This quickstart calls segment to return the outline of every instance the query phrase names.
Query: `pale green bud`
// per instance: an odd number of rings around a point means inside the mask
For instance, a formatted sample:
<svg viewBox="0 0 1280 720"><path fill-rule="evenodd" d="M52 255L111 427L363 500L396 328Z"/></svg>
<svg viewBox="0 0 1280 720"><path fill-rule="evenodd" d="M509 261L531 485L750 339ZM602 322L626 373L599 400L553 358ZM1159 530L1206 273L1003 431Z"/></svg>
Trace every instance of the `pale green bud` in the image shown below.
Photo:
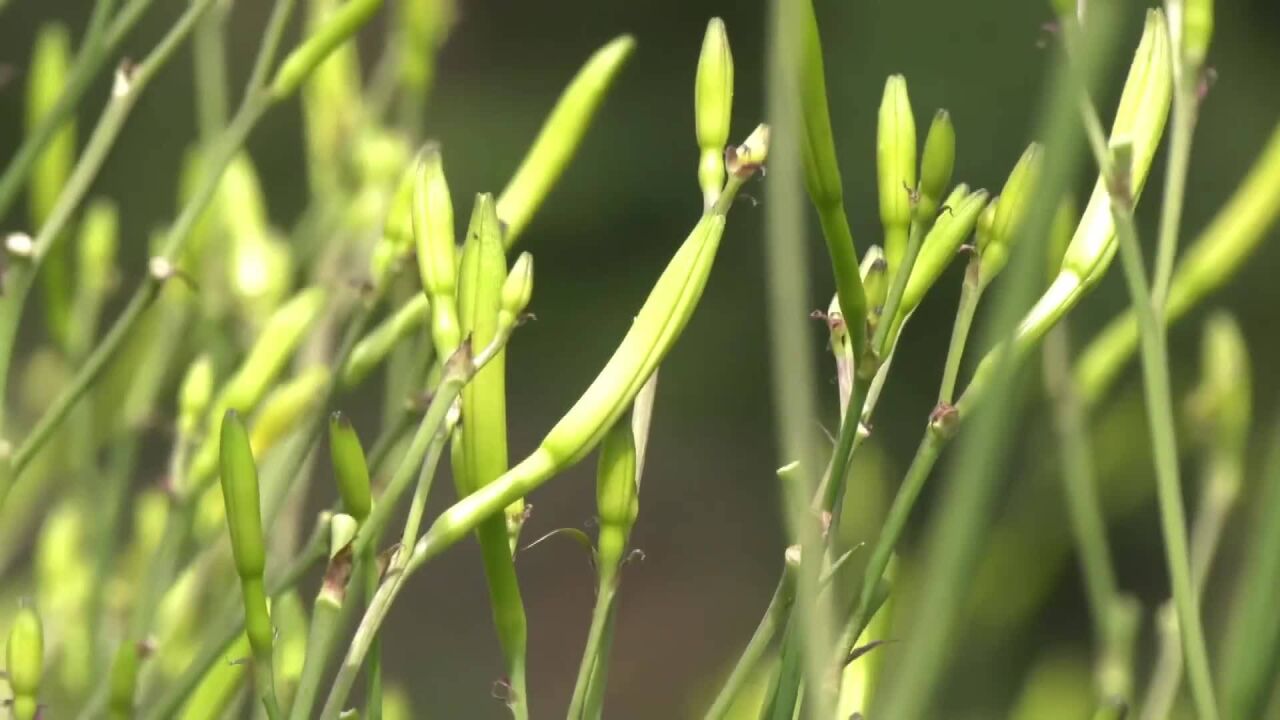
<svg viewBox="0 0 1280 720"><path fill-rule="evenodd" d="M502 287L499 315L499 326L508 327L516 322L529 304L533 289L533 259L531 254L523 252L518 257L510 270Z"/></svg>
<svg viewBox="0 0 1280 720"><path fill-rule="evenodd" d="M713 18L708 24L700 53L695 80L695 120L697 140L701 153L698 176L707 206L713 205L723 186L725 177L724 162L724 150L729 138L734 87L734 71L733 60L724 24L720 18Z"/></svg>
<svg viewBox="0 0 1280 720"><path fill-rule="evenodd" d="M911 195L916 185L917 148L915 122L910 105L905 78L900 75L892 75L887 79L879 111L877 133L877 169L880 215L885 231L885 250L890 272L895 272L905 253L908 230L912 217Z"/></svg>
<svg viewBox="0 0 1280 720"><path fill-rule="evenodd" d="M181 435L190 438L196 433L212 399L215 380L215 371L212 359L209 355L205 354L198 357L188 369L180 386L178 401L178 428Z"/></svg>
<svg viewBox="0 0 1280 720"><path fill-rule="evenodd" d="M1043 162L1043 149L1036 143L1032 143L1024 152L1010 174L1000 195L1000 202L995 212L989 230L979 238L977 249L979 256L979 277L984 288L1006 265L1014 242L1019 239L1019 228L1035 194Z"/></svg>
<svg viewBox="0 0 1280 720"><path fill-rule="evenodd" d="M1183 0L1182 49L1183 57L1189 69L1195 71L1203 65L1211 40L1214 27L1214 0Z"/></svg>
<svg viewBox="0 0 1280 720"><path fill-rule="evenodd" d="M432 334L438 356L443 359L451 355L458 346L460 338L456 301L457 281L457 250L455 242L453 206L438 145L428 144L419 154L411 214L422 286L432 303Z"/></svg>

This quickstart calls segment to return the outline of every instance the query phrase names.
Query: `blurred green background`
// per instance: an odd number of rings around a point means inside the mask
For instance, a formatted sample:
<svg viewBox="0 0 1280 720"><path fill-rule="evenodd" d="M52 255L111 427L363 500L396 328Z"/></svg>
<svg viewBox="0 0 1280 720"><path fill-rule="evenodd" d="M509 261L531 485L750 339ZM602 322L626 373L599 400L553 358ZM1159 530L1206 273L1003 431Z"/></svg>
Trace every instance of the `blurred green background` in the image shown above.
<svg viewBox="0 0 1280 720"><path fill-rule="evenodd" d="M501 189L561 89L589 53L618 33L634 33L639 45L575 159L522 241L537 259L536 321L520 331L509 354L513 457L531 448L605 361L662 267L700 212L691 100L695 62L707 18L725 18L738 71L733 134L742 137L763 117L764 5L758 2L464 2L442 57L428 117L429 134L442 141L460 219L471 193ZM701 307L663 369L634 545L645 554L626 568L609 693L608 718L680 718L701 707L748 637L773 590L784 544L773 469L786 460L775 455L769 403L761 236L769 179L751 184L736 208ZM1030 137L1046 59L1048 3L1009 0L981 3L818 0L831 108L855 239L861 248L878 241L874 160L876 109L886 74L905 73L922 135L934 108L949 108L959 137L956 179L996 191ZM942 700L947 717L989 717L1009 711L1029 675L1059 672L1088 698L1089 625L1068 540L1046 414L1032 402L1021 426L1020 451ZM423 718L501 718L506 712L489 694L501 671L477 549L471 542L420 573L391 615L385 646L389 678L409 687ZM1201 111L1184 223L1188 242L1232 190L1280 115L1280 5L1272 0L1220 0L1211 63L1219 75ZM145 95L96 185L122 209L129 283L143 271L145 237L173 214L180 157L195 135L189 53L172 64ZM901 475L935 397L961 270L958 262L921 307L904 338L851 499L855 539L873 538L875 518ZM1138 382L1130 372L1096 418L1098 463L1123 588L1137 592L1149 611L1166 593ZM555 717L567 704L592 605L593 576L579 547L556 539L518 557L530 623L530 699L534 717ZM1277 398L1274 275L1280 263L1275 230L1229 288L1210 301L1239 315L1253 351L1259 450ZM21 135L22 72L38 22L56 17L82 29L89 0L15 0L0 18L0 60L12 73L0 90L0 155L9 156ZM277 226L290 227L307 200L300 117L296 102L268 117L249 142ZM536 493L526 539L563 526L585 527L594 513L593 464L589 461ZM240 0L228 26L235 89L246 73L270 3ZM1078 345L1126 302L1117 270L1072 318ZM1171 333L1175 388L1185 390L1195 379L1200 311ZM810 249L814 309L827 307L832 285L817 227L799 241ZM180 11L181 2L164 2L125 44L126 52L143 53ZM828 391L812 431L835 428L835 374L820 352ZM80 113L82 139L103 103L109 83L104 73ZM1229 587L1211 582L1206 608L1211 636ZM1141 6L1126 13L1125 60L1141 26ZM383 28L374 26L361 40L367 61L376 55ZM1124 71L1113 72L1101 101L1107 114ZM1147 238L1154 236L1153 202L1140 218ZM316 476L317 503L330 497L326 476ZM24 227L18 211L0 223L4 231ZM342 404L372 422L357 396ZM1158 158L1149 194L1158 194L1163 171ZM912 526L918 530L930 514L927 497ZM811 340L824 345L825 327L815 321ZM1231 534L1220 577L1230 579ZM904 551L909 564L919 533L912 532ZM1151 647L1149 615L1142 647ZM18 342L37 341L30 327Z"/></svg>

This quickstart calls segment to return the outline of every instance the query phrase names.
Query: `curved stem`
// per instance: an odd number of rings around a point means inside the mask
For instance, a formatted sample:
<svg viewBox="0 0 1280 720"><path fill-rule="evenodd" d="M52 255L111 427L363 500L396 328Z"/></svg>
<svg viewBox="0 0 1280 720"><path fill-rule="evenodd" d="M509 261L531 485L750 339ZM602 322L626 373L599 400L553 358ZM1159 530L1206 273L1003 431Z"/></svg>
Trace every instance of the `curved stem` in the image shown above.
<svg viewBox="0 0 1280 720"><path fill-rule="evenodd" d="M613 605L616 589L615 580L602 578L597 591L597 596L591 619L586 643L578 671L566 720L594 720L595 716L585 712L589 686L591 686L602 648L602 643Z"/></svg>
<svg viewBox="0 0 1280 720"><path fill-rule="evenodd" d="M785 570L758 625L704 718L708 720L721 720L726 717L747 682L751 680L773 639L784 625L794 597L790 590Z"/></svg>
<svg viewBox="0 0 1280 720"><path fill-rule="evenodd" d="M949 405L953 404L955 388L961 363L971 327L982 293L982 288L978 278L978 264L975 257L967 267L961 291L939 392L938 404Z"/></svg>

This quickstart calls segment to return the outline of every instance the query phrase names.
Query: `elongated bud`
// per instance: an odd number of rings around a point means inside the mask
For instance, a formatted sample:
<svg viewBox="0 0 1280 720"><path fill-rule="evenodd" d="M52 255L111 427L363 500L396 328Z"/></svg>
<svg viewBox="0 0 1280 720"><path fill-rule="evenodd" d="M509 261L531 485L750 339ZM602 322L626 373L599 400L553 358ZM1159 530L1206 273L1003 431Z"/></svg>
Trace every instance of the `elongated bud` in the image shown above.
<svg viewBox="0 0 1280 720"><path fill-rule="evenodd" d="M516 260L508 274L501 291L501 303L499 317L499 326L504 327L515 324L530 302L533 289L533 256L524 251Z"/></svg>
<svg viewBox="0 0 1280 720"><path fill-rule="evenodd" d="M255 167L249 155L243 152L235 155L224 171L218 190L218 202L223 224L231 232L234 241L262 236L267 231L268 219L265 196Z"/></svg>
<svg viewBox="0 0 1280 720"><path fill-rule="evenodd" d="M37 33L28 78L26 112L26 125L28 133L40 126L58 102L65 88L72 54L70 36L65 26L58 23L49 23L41 26ZM32 228L42 227L70 175L76 156L76 127L73 113L47 142L31 168L28 198ZM56 243L46 257L39 279L47 322L53 337L63 346L72 340L69 325L72 297L74 293L68 243Z"/></svg>
<svg viewBox="0 0 1280 720"><path fill-rule="evenodd" d="M29 132L40 125L59 100L65 89L72 55L71 39L66 27L58 22L41 25L36 35L31 65L28 72L26 125ZM32 226L37 227L43 225L70 173L76 152L76 129L73 114L69 120L59 129L45 146L31 172L31 191L29 196Z"/></svg>
<svg viewBox="0 0 1280 720"><path fill-rule="evenodd" d="M1240 327L1232 316L1223 312L1215 312L1206 322L1201 349L1202 381L1189 400L1189 413L1208 445L1227 450L1234 454L1242 452L1247 441L1252 412L1252 389L1249 350Z"/></svg>
<svg viewBox="0 0 1280 720"><path fill-rule="evenodd" d="M189 367L180 387L178 401L178 428L181 435L190 438L195 435L212 399L215 380L215 373L212 358L206 354L199 357Z"/></svg>
<svg viewBox="0 0 1280 720"><path fill-rule="evenodd" d="M220 406L247 412L255 407L269 386L279 374L301 341L324 309L326 298L324 289L313 287L301 291L272 314L264 324L261 332L236 374L229 381L220 400Z"/></svg>
<svg viewBox="0 0 1280 720"><path fill-rule="evenodd" d="M940 109L935 115L929 129L924 146L920 175L919 196L915 213L926 222L932 223L939 210L941 200L950 183L955 162L956 142L955 131L948 112Z"/></svg>
<svg viewBox="0 0 1280 720"><path fill-rule="evenodd" d="M280 385L266 397L253 423L250 435L251 447L255 456L261 457L278 445L281 440L303 427L304 421L324 399L331 377L328 367L317 365L304 370L295 377Z"/></svg>
<svg viewBox="0 0 1280 720"><path fill-rule="evenodd" d="M627 34L613 40L592 55L563 92L530 149L497 200L497 214L505 226L504 243L507 248L512 247L579 146L594 115L619 70L634 49L634 39Z"/></svg>
<svg viewBox="0 0 1280 720"><path fill-rule="evenodd" d="M916 185L916 166L917 160L916 127L909 100L905 78L900 75L892 75L887 79L879 112L877 132L877 166L880 215L885 231L885 251L890 273L895 272L905 252L912 212L911 195Z"/></svg>
<svg viewBox="0 0 1280 720"><path fill-rule="evenodd" d="M984 288L1006 265L1014 242L1019 238L1019 228L1035 193L1043 161L1043 150L1038 144L1032 143L1024 152L1007 179L1000 195L1000 200L989 229L978 238L979 270L980 282Z"/></svg>
<svg viewBox="0 0 1280 720"><path fill-rule="evenodd" d="M597 498L599 525L598 551L601 568L615 568L624 556L629 535L638 514L638 489L636 479L636 447L629 414L624 414L606 434L601 442L597 475Z"/></svg>
<svg viewBox="0 0 1280 720"><path fill-rule="evenodd" d="M968 187L962 184L948 197L946 204L951 210L942 212L922 243L920 252L912 269L899 306L900 310L896 322L900 323L911 312L916 308L944 271L955 258L965 240L969 238L988 204L988 193L984 190L967 193Z"/></svg>
<svg viewBox="0 0 1280 720"><path fill-rule="evenodd" d="M78 248L79 284L96 296L104 295L114 282L116 257L119 243L119 224L116 206L108 200L96 200L87 209L81 225Z"/></svg>
<svg viewBox="0 0 1280 720"><path fill-rule="evenodd" d="M1194 72L1203 66L1210 44L1214 27L1214 0L1183 0L1182 46L1181 51L1188 70Z"/></svg>
<svg viewBox="0 0 1280 720"><path fill-rule="evenodd" d="M412 209L412 222L419 266L424 291L432 302L432 333L438 357L446 358L453 353L460 341L456 304L457 266L453 208L439 147L429 143L419 154Z"/></svg>
<svg viewBox="0 0 1280 720"><path fill-rule="evenodd" d="M430 316L430 302L426 295L420 293L415 295L398 310L372 330L353 347L342 375L343 386L350 387L357 385L390 354L391 350L402 340L428 323Z"/></svg>
<svg viewBox="0 0 1280 720"><path fill-rule="evenodd" d="M233 554L238 575L243 578L261 578L265 568L265 546L262 529L258 475L247 432L236 410L227 410L221 426L220 459L221 481L227 521Z"/></svg>
<svg viewBox="0 0 1280 720"><path fill-rule="evenodd" d="M354 37L359 30L383 4L382 0L348 0L307 36L305 41L295 49L285 58L271 83L271 93L279 99L286 98L294 92L302 81L337 48Z"/></svg>
<svg viewBox="0 0 1280 720"><path fill-rule="evenodd" d="M701 153L698 175L706 206L713 206L723 186L725 178L724 161L724 150L729 138L734 88L734 64L724 23L720 18L713 18L708 24L700 53L695 80L695 120L697 140Z"/></svg>
<svg viewBox="0 0 1280 720"><path fill-rule="evenodd" d="M13 694L12 707L14 717L21 720L34 720L38 715L40 686L43 678L44 648L43 630L40 616L33 607L22 607L14 618L9 633L6 659L9 684Z"/></svg>
<svg viewBox="0 0 1280 720"><path fill-rule="evenodd" d="M348 418L342 412L335 412L330 417L329 429L330 455L336 482L345 511L361 523L368 517L372 505L370 476L364 450L357 433Z"/></svg>
<svg viewBox="0 0 1280 720"><path fill-rule="evenodd" d="M375 286L381 287L385 284L397 262L413 253L415 249L415 239L413 227L413 206L415 194L414 190L419 170L420 155L404 171L391 199L383 227L383 232L375 246L371 256L371 273Z"/></svg>
<svg viewBox="0 0 1280 720"><path fill-rule="evenodd" d="M1150 11L1147 15L1143 36L1136 51L1121 96L1111 134L1111 145L1123 139L1131 146L1130 167L1116 169L1117 176L1124 177L1128 199L1136 203L1146 179L1166 122L1172 91L1172 59L1166 23L1162 12ZM1015 341L1024 348L1035 342L1079 301L1081 297L1101 279L1114 258L1117 244L1108 182L1115 178L1099 177L1064 256L1059 274L1019 325Z"/></svg>
<svg viewBox="0 0 1280 720"><path fill-rule="evenodd" d="M873 245L864 253L860 267L860 272L866 295L869 316L878 320L887 296L889 281L887 270L887 265L882 248L878 245Z"/></svg>

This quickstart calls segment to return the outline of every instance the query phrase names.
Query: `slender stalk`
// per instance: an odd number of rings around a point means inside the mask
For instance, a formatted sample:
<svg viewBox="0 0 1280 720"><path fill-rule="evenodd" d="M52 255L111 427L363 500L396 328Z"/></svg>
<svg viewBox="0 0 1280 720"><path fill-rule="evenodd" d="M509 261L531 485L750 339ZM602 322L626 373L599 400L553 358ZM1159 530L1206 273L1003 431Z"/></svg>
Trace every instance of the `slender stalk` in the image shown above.
<svg viewBox="0 0 1280 720"><path fill-rule="evenodd" d="M203 19L196 29L193 41L193 66L196 91L196 112L199 134L203 143L212 143L226 123L228 112L227 87L227 65L225 39L227 4L220 0Z"/></svg>
<svg viewBox="0 0 1280 720"><path fill-rule="evenodd" d="M747 682L753 677L773 638L784 625L794 598L793 590L788 581L788 575L785 570L759 623L705 716L705 720L721 720L726 717Z"/></svg>
<svg viewBox="0 0 1280 720"><path fill-rule="evenodd" d="M775 139L769 162L770 179L766 221L767 304L769 311L771 384L779 454L785 463L799 462L792 472L778 472L789 537L802 546L802 565L796 581L798 601L792 609L796 632L789 635L789 643L800 643L798 653L784 653L785 658L799 658L805 671L785 674L788 681L803 677L807 711L817 717L828 717L830 694L823 691L826 661L833 623L830 599L819 597L818 584L825 545L817 519L809 513L810 502L819 484L817 449L813 444L811 424L816 416L814 353L807 337L805 321L810 303L805 245L794 240L804 234L804 182L800 136L803 130L800 82L803 66L804 8L798 3L775 0L770 5L770 36L768 68L768 112ZM795 693L783 689L783 699Z"/></svg>
<svg viewBox="0 0 1280 720"><path fill-rule="evenodd" d="M598 719L603 717L604 697L607 686L609 665L608 658L613 642L614 631L618 612L618 608L616 600L611 603L611 610L607 615L601 637L597 659L593 669L585 703L585 715L590 718Z"/></svg>
<svg viewBox="0 0 1280 720"><path fill-rule="evenodd" d="M383 699L382 665L379 640L375 637L366 661L366 702L364 716L365 720L382 720ZM380 579L376 552L376 548L370 547L366 551L361 563L362 591L366 610L376 593Z"/></svg>
<svg viewBox="0 0 1280 720"><path fill-rule="evenodd" d="M267 75L274 61L290 16L292 12L295 0L275 0L272 10L263 33L263 38L253 64L244 93L244 98L250 98L267 87Z"/></svg>
<svg viewBox="0 0 1280 720"><path fill-rule="evenodd" d="M1101 700L1131 702L1132 672L1130 664L1132 637L1126 626L1125 608L1132 605L1120 593L1107 541L1106 523L1097 493L1097 482L1091 460L1094 455L1089 439L1084 411L1070 372L1070 351L1067 327L1064 323L1046 335L1043 351L1044 381L1054 412L1054 426L1058 439L1061 473L1068 514L1078 552L1098 653L1098 667L1095 673Z"/></svg>
<svg viewBox="0 0 1280 720"><path fill-rule="evenodd" d="M597 660L600 656L607 625L612 614L616 590L616 582L602 582L598 588L596 602L592 615L585 647L575 683L567 716L567 720L594 720L600 716L587 712L586 706L589 688L593 681L593 674L598 669Z"/></svg>
<svg viewBox="0 0 1280 720"><path fill-rule="evenodd" d="M1192 526L1191 547L1191 571L1195 594L1202 597L1206 587L1210 570L1229 515L1236 502L1243 479L1242 458L1233 457L1234 451L1215 446L1209 450L1210 455L1201 497ZM1141 718L1145 720L1160 720L1169 716L1182 678L1182 653L1178 623L1174 608L1167 601L1158 612L1159 652L1143 704Z"/></svg>
<svg viewBox="0 0 1280 720"><path fill-rule="evenodd" d="M1191 578L1186 521L1183 505L1164 325L1159 320L1152 303L1132 215L1131 199L1112 194L1112 213L1116 223L1121 259L1133 306L1138 318L1141 336L1141 353L1148 419L1156 470L1157 494L1165 543L1167 565L1186 659L1191 692L1199 716L1205 720L1212 720L1218 716L1198 600Z"/></svg>
<svg viewBox="0 0 1280 720"><path fill-rule="evenodd" d="M952 405L959 370L971 327L983 290L978 277L978 263L975 257L967 266L964 280L962 284L958 306L944 367L938 398L938 405Z"/></svg>
<svg viewBox="0 0 1280 720"><path fill-rule="evenodd" d="M905 246L905 253L898 267L894 269L893 278L881 314L882 321L878 323L872 340L872 348L877 357L885 355L890 338L889 330L895 323L891 321L895 318L911 272L924 238L932 224L913 219Z"/></svg>

